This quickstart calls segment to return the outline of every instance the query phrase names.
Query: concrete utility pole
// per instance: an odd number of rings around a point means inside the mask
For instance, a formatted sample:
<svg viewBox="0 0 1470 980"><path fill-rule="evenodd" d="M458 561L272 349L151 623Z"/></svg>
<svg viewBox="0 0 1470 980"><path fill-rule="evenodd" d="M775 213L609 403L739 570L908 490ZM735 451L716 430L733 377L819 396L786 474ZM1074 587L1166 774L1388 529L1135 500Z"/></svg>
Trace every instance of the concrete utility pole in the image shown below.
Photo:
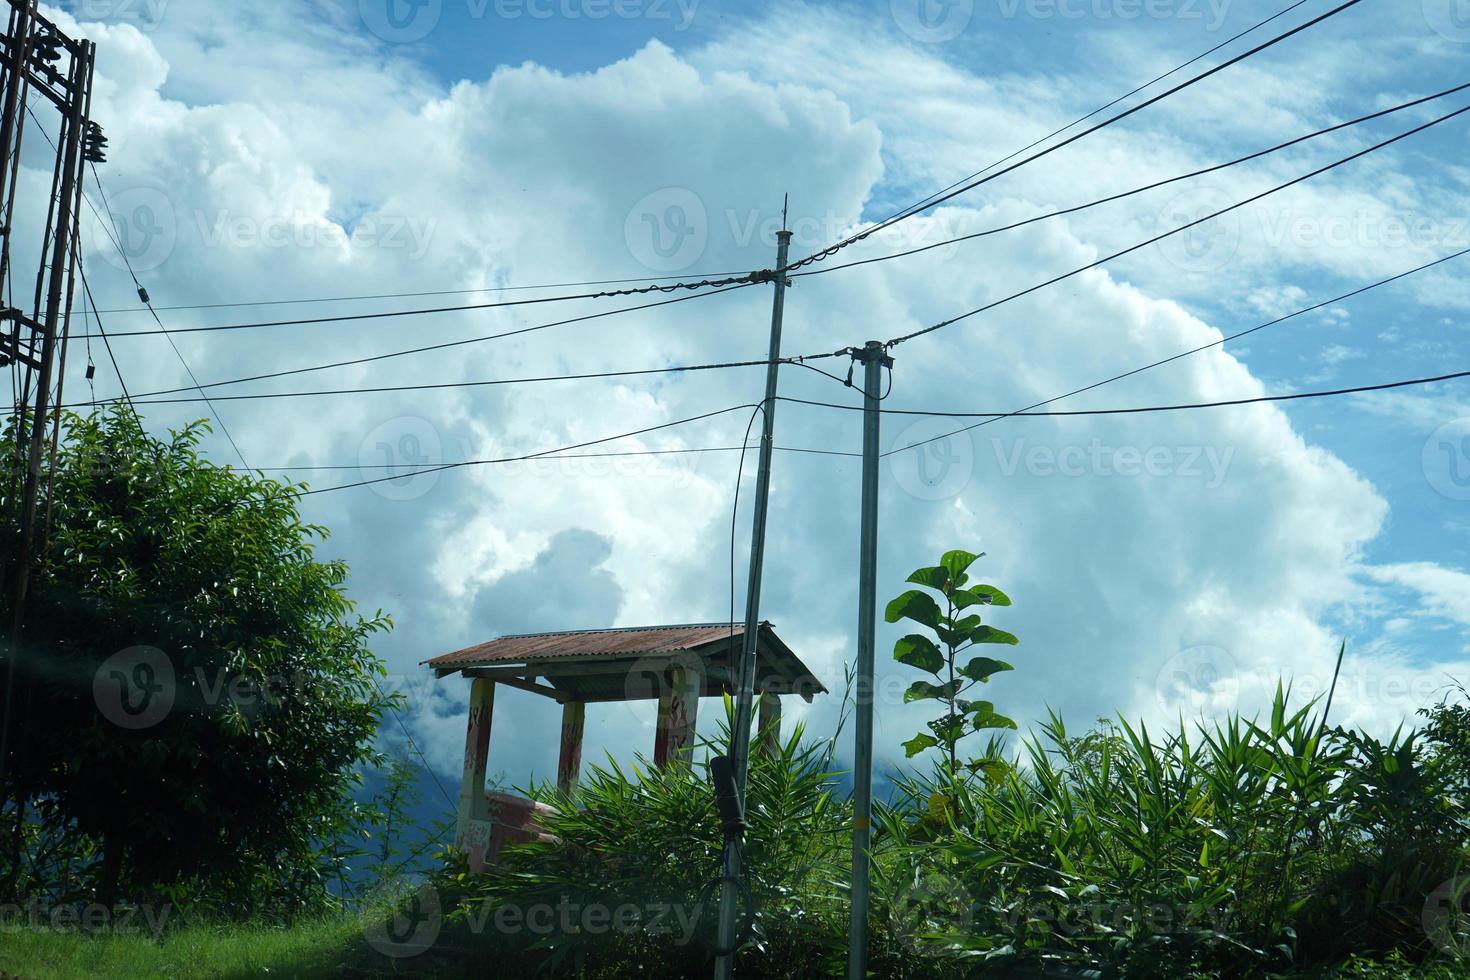
<svg viewBox="0 0 1470 980"><path fill-rule="evenodd" d="M851 351L854 359L864 365L864 412L860 550L860 579L858 613L858 650L855 686L854 824L853 828L851 904L848 980L864 980L867 960L871 826L875 647L877 586L876 577L879 500L881 371L893 363L882 343L870 340L863 349Z"/></svg>
<svg viewBox="0 0 1470 980"><path fill-rule="evenodd" d="M772 455L785 288L789 282L785 272L792 234L783 228L778 237L765 398L754 511L745 626L739 663L735 721L728 758L732 759L738 798L744 801L754 700L761 588ZM717 944L720 952L715 961L715 980L730 980L733 968L733 949L736 939L737 891L735 883L741 875L742 859L740 838L731 835L726 841L723 854L723 874Z"/></svg>

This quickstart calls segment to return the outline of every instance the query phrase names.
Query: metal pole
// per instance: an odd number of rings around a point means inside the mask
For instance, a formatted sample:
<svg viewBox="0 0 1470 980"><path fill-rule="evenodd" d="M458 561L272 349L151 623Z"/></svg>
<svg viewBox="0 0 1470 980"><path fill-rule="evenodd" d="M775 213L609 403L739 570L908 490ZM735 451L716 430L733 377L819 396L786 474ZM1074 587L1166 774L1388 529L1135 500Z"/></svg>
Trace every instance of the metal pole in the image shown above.
<svg viewBox="0 0 1470 980"><path fill-rule="evenodd" d="M792 233L784 229L779 231L765 398L754 511L745 626L739 666L735 721L729 755L733 763L738 797L744 800L753 709L759 622L759 612L772 455L785 288L788 282L785 270ZM728 837L724 849L718 941L719 950L731 950L735 940L737 894L732 882L741 874L741 848L739 838ZM714 975L717 980L729 980L733 969L732 951L717 956Z"/></svg>
<svg viewBox="0 0 1470 980"><path fill-rule="evenodd" d="M881 342L869 341L862 351L853 350L853 358L865 365L863 448L857 664L855 682L854 823L853 828L851 905L848 980L864 980L867 962L871 823L877 563L881 377L883 368L892 364Z"/></svg>

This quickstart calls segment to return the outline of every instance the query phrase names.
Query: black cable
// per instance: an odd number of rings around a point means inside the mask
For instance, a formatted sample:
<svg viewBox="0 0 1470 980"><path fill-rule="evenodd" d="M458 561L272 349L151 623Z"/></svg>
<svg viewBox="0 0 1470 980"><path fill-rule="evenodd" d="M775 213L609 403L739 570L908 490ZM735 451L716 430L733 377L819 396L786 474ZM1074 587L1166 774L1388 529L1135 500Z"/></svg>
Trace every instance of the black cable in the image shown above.
<svg viewBox="0 0 1470 980"><path fill-rule="evenodd" d="M560 326L631 312L675 304L733 291L744 287L733 286L704 293L698 293L551 322L488 335L381 354L208 383L201 387L209 388L277 378L379 361L404 356L441 350L514 336ZM174 391L185 391L193 389L183 388Z"/></svg>
<svg viewBox="0 0 1470 980"><path fill-rule="evenodd" d="M720 287L736 288L769 281L770 273L765 270L731 278L609 291L487 303L398 311L386 311L273 321L181 328L176 328L173 333L200 333L333 323L493 309L654 293L670 293L681 290L694 290L708 287L713 291L724 291ZM153 331L113 332L112 337L153 336Z"/></svg>
<svg viewBox="0 0 1470 980"><path fill-rule="evenodd" d="M664 374L696 372L770 365L766 360L701 364L563 375L368 387L256 393L236 395L216 395L214 399L224 401L261 400L315 396L366 394L482 387L581 380L593 380ZM160 398L154 397L193 389L170 389L138 394L139 404L172 404L196 402L203 399L196 397ZM787 358L777 363L796 363Z"/></svg>
<svg viewBox="0 0 1470 980"><path fill-rule="evenodd" d="M591 459L699 454L709 452L737 452L754 447L750 445L740 445L674 449L598 453L559 453L538 457L542 459ZM384 468L383 464L334 464L266 467L255 468L257 472L342 471L376 470ZM800 447L773 446L773 451L800 454L861 458L861 453ZM405 467L399 478L416 475L439 464L424 464L420 467Z"/></svg>
<svg viewBox="0 0 1470 980"><path fill-rule="evenodd" d="M162 332L193 385L194 389L198 390L211 415L244 467L248 471L250 467L227 424L199 383L190 365L171 336L170 332L152 306L146 290L138 279L126 250L108 225L104 221L104 226L123 260L141 301L147 306L158 328ZM108 215L112 215L110 203L95 162L91 162L94 181L103 200L103 206Z"/></svg>
<svg viewBox="0 0 1470 980"><path fill-rule="evenodd" d="M438 296L576 288L633 283L668 282L687 278L683 276L643 277L511 286L483 287L374 294L360 294L325 297L246 301L153 307L161 311L184 311L291 305L323 304L373 300L418 298ZM744 274L732 271L695 274L698 279L713 279L739 276ZM148 312L145 307L106 309L104 313L139 313Z"/></svg>
<svg viewBox="0 0 1470 980"><path fill-rule="evenodd" d="M1036 403L1011 414L1021 414L1056 402L1127 378L1200 352L1216 347L1266 328L1327 307L1433 267L1470 254L1470 249L1465 249L1403 272L1249 328L1222 337L1218 340L1170 356ZM987 420L885 452L885 456L915 448L989 424L997 419Z"/></svg>
<svg viewBox="0 0 1470 980"><path fill-rule="evenodd" d="M890 346L933 332L1078 275L1165 239L1353 161L1385 147L1470 111L1470 104L1459 109L1339 160L1185 224L1167 231L1066 273L960 315L888 341Z"/></svg>
<svg viewBox="0 0 1470 980"><path fill-rule="evenodd" d="M388 697L384 695L375 678L371 680L380 697L391 711L410 746L418 756L424 769L429 775L450 807L454 808L457 804L447 791L429 762L409 731L396 707Z"/></svg>
<svg viewBox="0 0 1470 980"><path fill-rule="evenodd" d="M889 254L794 273L793 277L812 276L913 255L935 249L1013 230L1049 219L1076 213L1163 187L1170 184L1202 176L1249 162L1315 138L1399 112L1470 88L1470 83L1464 83L1447 90L1316 131L1230 161L1155 182L1080 205L1050 212L1005 225Z"/></svg>
<svg viewBox="0 0 1470 980"><path fill-rule="evenodd" d="M1166 91L1024 159L979 179L942 193L919 209L903 212L825 249L786 266L782 271L788 272L822 260L837 252L905 219L969 191L1054 152L1111 125L1220 72L1229 67L1294 36L1363 1L1347 0L1338 6L1301 25L1226 61Z"/></svg>
<svg viewBox="0 0 1470 980"><path fill-rule="evenodd" d="M706 413L593 440L521 456L464 461L439 465L418 470L414 475L438 472L467 467L527 461L576 449L588 447L678 426L754 407L754 405L745 404ZM336 486L313 490L309 489L297 491L300 496L305 496L361 487L403 478L403 473Z"/></svg>
<svg viewBox="0 0 1470 980"><path fill-rule="evenodd" d="M84 263L78 259L77 267L87 300L98 325L98 333L103 342L109 358L112 364L125 400L139 428L140 432L144 431L143 421L135 406L129 393L124 378L112 349L101 317L97 315L96 303L86 275Z"/></svg>
<svg viewBox="0 0 1470 980"><path fill-rule="evenodd" d="M755 419L765 413L765 407L763 403L755 406L747 425L742 441L732 503L729 566L730 573L729 592L730 605L729 610L730 621L729 630L729 662L732 679L737 661L735 650L736 600L736 573L737 527L738 511L741 483L743 479L743 468L749 444L750 435Z"/></svg>
<svg viewBox="0 0 1470 980"><path fill-rule="evenodd" d="M998 419L1005 418L1098 416L1154 413L1288 401L1362 393L1416 386L1470 377L1470 370L1438 376L1356 387L1280 395L1197 403L1105 409L1038 412L1030 411L1002 413L988 412L954 412L919 410L877 409L882 414L913 416ZM850 411L866 411L861 407L807 400L786 396L777 396L780 400L806 405Z"/></svg>
<svg viewBox="0 0 1470 980"><path fill-rule="evenodd" d="M986 173L998 166L1062 133L1188 67L1307 3L1310 0L1297 0L1289 6L1178 66L1160 75L1025 146L981 169L929 195L912 205L889 215L885 222L908 212L926 207L931 199Z"/></svg>

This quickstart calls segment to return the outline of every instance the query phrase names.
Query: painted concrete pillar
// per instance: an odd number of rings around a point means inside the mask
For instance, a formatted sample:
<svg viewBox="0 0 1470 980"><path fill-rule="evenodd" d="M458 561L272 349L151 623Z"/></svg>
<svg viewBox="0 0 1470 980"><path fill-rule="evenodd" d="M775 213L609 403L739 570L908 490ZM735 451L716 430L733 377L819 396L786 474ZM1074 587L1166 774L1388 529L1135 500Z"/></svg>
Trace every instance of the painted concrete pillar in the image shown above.
<svg viewBox="0 0 1470 980"><path fill-rule="evenodd" d="M456 848L468 853L472 869L479 870L489 845L490 829L485 791L489 739L492 723L495 683L487 678L476 678L472 680L464 761L456 825Z"/></svg>
<svg viewBox="0 0 1470 980"><path fill-rule="evenodd" d="M703 683L702 673L690 666L677 665L671 669L669 686L659 701L658 723L655 747L655 764L663 766L676 759L686 761L691 757L695 736L699 701Z"/></svg>
<svg viewBox="0 0 1470 980"><path fill-rule="evenodd" d="M573 793L579 778L585 719L585 702L568 701L563 706L563 712L557 782L560 790L569 793Z"/></svg>
<svg viewBox="0 0 1470 980"><path fill-rule="evenodd" d="M781 741L782 704L779 696L768 692L762 692L759 703L759 751L769 757L773 757L778 754Z"/></svg>

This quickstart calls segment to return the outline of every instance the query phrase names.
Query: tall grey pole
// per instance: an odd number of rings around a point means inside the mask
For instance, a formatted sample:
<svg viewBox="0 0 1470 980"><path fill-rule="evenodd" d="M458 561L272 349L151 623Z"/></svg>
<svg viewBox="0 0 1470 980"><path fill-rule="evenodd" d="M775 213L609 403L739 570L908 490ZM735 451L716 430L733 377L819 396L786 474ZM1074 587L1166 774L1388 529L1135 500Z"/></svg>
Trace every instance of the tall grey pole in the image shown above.
<svg viewBox="0 0 1470 980"><path fill-rule="evenodd" d="M729 756L733 763L738 797L744 798L753 710L759 623L759 612L773 443L785 289L788 282L785 270L792 233L784 229L779 231L765 398L754 510L745 625L739 664L735 721ZM741 874L741 845L738 837L726 839L723 855L723 876L718 933L718 950L725 951L715 959L715 980L729 980L732 974L737 910L737 893L733 883Z"/></svg>
<svg viewBox="0 0 1470 980"><path fill-rule="evenodd" d="M864 364L864 409L857 664L855 682L854 822L853 827L851 905L848 972L849 980L864 980L867 963L871 824L877 561L881 381L883 368L892 364L881 342L869 341L861 351L853 350L854 359Z"/></svg>

